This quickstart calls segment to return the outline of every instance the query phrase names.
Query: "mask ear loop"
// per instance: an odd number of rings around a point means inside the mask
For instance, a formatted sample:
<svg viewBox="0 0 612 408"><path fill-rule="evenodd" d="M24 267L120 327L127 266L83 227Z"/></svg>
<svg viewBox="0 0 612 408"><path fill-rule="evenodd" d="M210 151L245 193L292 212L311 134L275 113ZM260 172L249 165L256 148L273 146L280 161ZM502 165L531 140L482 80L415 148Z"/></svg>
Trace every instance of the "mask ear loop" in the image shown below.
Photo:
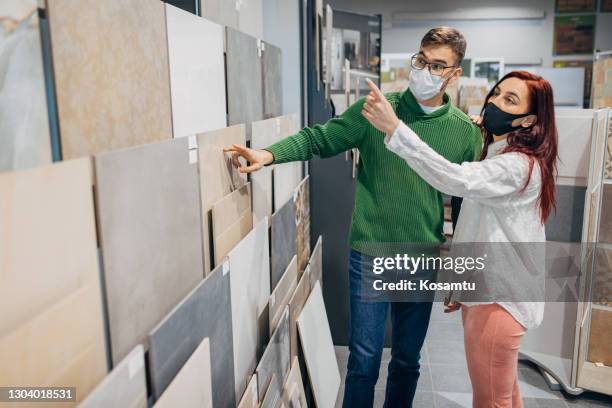
<svg viewBox="0 0 612 408"><path fill-rule="evenodd" d="M446 79L444 84L441 88L440 91L445 91L445 90L454 74L457 70L459 68L454 68L454 70L452 74Z"/></svg>

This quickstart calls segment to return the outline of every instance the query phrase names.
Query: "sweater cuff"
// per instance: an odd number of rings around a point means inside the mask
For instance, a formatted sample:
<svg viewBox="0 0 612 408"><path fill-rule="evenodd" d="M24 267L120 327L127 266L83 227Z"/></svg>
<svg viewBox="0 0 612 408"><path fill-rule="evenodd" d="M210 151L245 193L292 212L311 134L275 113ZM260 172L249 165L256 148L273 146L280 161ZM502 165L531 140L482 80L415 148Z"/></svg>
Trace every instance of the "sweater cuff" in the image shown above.
<svg viewBox="0 0 612 408"><path fill-rule="evenodd" d="M267 164L267 166L269 165L281 163L291 161L288 156L288 152L284 145L283 145L281 141L267 147L263 149L269 152L273 155L273 159L271 163Z"/></svg>
<svg viewBox="0 0 612 408"><path fill-rule="evenodd" d="M420 145L424 143L415 132L411 129L401 120L394 132L390 135L385 135L385 142L387 149L397 154L402 153L402 155L417 155Z"/></svg>

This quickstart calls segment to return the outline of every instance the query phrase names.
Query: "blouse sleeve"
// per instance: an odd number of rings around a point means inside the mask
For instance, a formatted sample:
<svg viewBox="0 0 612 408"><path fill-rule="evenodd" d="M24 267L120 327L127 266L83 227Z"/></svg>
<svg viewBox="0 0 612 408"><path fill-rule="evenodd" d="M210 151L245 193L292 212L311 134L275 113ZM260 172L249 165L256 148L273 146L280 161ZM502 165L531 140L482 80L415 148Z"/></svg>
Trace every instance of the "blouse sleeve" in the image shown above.
<svg viewBox="0 0 612 408"><path fill-rule="evenodd" d="M435 151L419 138L417 134L401 121L398 127L393 134L386 136L385 142L388 149L403 158L416 173L436 189L447 194L482 201L492 200L518 192L523 188L527 179L529 170L529 159L521 153L504 153L482 161L455 164L449 161Z"/></svg>

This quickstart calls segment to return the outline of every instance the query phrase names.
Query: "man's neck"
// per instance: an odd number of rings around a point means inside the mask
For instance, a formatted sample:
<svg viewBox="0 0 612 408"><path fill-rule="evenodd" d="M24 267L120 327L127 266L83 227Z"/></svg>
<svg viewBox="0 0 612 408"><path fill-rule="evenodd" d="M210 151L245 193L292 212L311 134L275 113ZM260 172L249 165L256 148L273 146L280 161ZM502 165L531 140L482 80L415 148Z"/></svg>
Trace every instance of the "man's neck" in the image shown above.
<svg viewBox="0 0 612 408"><path fill-rule="evenodd" d="M444 104L443 95L444 97L444 92L440 92L435 96L434 97L427 100L421 100L417 99L417 102L422 105L430 107L436 107L440 106Z"/></svg>

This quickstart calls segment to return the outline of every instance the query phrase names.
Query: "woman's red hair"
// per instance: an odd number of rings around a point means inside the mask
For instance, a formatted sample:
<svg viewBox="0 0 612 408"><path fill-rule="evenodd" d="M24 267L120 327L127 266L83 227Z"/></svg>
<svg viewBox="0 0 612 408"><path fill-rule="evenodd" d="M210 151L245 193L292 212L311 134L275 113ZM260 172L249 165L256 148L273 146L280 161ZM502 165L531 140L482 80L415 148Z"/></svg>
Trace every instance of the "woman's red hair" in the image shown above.
<svg viewBox="0 0 612 408"><path fill-rule="evenodd" d="M542 223L544 224L551 213L556 207L556 199L555 180L557 173L556 165L558 152L558 140L554 109L553 91L549 82L537 75L524 71L512 71L499 80L487 95L481 114L484 113L484 107L492 96L494 91L500 83L509 78L517 78L524 81L529 89L530 103L530 114L537 115L537 122L529 128L522 128L507 135L508 146L500 153L513 152L525 153L530 159L529 176L523 189L525 189L531 179L534 161L538 162L541 173L542 185L538 201ZM486 157L489 145L493 142L493 135L483 128L484 145L481 157L481 161Z"/></svg>

